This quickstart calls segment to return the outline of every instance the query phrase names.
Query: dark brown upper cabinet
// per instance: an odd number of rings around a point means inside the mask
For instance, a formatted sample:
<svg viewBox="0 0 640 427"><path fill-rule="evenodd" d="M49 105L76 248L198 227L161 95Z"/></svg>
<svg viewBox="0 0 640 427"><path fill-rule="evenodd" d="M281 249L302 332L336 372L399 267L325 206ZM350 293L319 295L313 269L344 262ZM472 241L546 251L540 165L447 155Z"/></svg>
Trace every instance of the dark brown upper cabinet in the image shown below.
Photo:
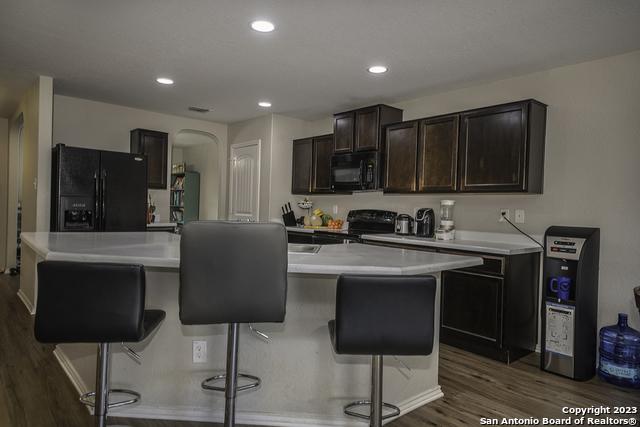
<svg viewBox="0 0 640 427"><path fill-rule="evenodd" d="M376 105L334 115L334 129L335 147L334 152L337 154L358 151L374 151L381 148L381 142L383 135L383 127L388 124L399 122L402 120L402 110L385 105Z"/></svg>
<svg viewBox="0 0 640 427"><path fill-rule="evenodd" d="M331 156L333 155L334 147L334 138L332 134L315 137L313 139L313 159L312 182L311 191L315 193L332 192L331 183Z"/></svg>
<svg viewBox="0 0 640 427"><path fill-rule="evenodd" d="M130 132L130 153L145 154L147 158L147 177L149 189L167 189L168 157L168 133L144 129L135 129Z"/></svg>
<svg viewBox="0 0 640 427"><path fill-rule="evenodd" d="M459 115L450 115L420 121L418 145L417 192L454 192L457 188L457 159L459 124Z"/></svg>
<svg viewBox="0 0 640 427"><path fill-rule="evenodd" d="M292 185L291 194L307 194L311 192L312 173L313 169L312 165L313 157L313 142L312 138L305 138L307 139L294 140L293 143L292 170Z"/></svg>
<svg viewBox="0 0 640 427"><path fill-rule="evenodd" d="M354 143L355 119L355 112L347 112L334 115L334 139L335 143L334 150L335 153L349 153L353 151Z"/></svg>
<svg viewBox="0 0 640 427"><path fill-rule="evenodd" d="M534 100L518 102L463 112L460 115L459 192L518 192L543 193L544 160L544 146L546 122L546 105Z"/></svg>
<svg viewBox="0 0 640 427"><path fill-rule="evenodd" d="M403 193L416 191L416 173L418 137L418 122L414 121L395 124L387 126L385 130L384 173L384 191Z"/></svg>

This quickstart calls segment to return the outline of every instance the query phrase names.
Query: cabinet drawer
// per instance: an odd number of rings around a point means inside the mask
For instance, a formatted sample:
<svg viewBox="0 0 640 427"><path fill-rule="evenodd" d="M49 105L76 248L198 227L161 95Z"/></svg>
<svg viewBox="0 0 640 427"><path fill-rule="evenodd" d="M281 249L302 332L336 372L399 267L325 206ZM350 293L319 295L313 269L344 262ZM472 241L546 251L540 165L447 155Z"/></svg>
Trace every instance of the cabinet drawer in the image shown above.
<svg viewBox="0 0 640 427"><path fill-rule="evenodd" d="M505 267L505 258L500 256L487 255L478 253L447 250L438 250L438 252L456 255L481 257L483 260L483 264L481 265L460 269L462 271L478 272L478 273L503 276Z"/></svg>

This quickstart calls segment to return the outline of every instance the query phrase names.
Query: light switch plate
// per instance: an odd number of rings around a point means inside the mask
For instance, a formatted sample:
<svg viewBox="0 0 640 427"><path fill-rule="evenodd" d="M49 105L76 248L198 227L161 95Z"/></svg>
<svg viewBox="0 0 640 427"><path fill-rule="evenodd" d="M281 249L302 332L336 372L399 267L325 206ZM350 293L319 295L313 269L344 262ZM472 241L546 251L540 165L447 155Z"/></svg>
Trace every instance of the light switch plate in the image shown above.
<svg viewBox="0 0 640 427"><path fill-rule="evenodd" d="M515 222L518 223L522 224L525 223L525 211L522 209L516 209L515 212Z"/></svg>
<svg viewBox="0 0 640 427"><path fill-rule="evenodd" d="M207 359L207 341L193 340L193 363L206 363Z"/></svg>

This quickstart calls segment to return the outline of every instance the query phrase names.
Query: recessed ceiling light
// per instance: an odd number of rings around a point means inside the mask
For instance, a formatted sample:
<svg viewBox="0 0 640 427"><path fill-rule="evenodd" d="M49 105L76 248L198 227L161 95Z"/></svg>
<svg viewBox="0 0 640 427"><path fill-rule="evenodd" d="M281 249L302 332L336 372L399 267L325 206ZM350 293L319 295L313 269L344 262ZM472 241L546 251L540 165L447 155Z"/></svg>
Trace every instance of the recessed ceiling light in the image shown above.
<svg viewBox="0 0 640 427"><path fill-rule="evenodd" d="M272 106L271 102L267 101L261 101L257 103L259 106L264 108L268 108Z"/></svg>
<svg viewBox="0 0 640 427"><path fill-rule="evenodd" d="M160 77L156 79L157 82L164 85L170 85L174 84L174 81L172 79L164 77Z"/></svg>
<svg viewBox="0 0 640 427"><path fill-rule="evenodd" d="M373 74L380 74L385 73L389 70L388 69L386 66L380 65L376 65L368 68L368 71Z"/></svg>
<svg viewBox="0 0 640 427"><path fill-rule="evenodd" d="M256 31L266 33L274 31L275 27L275 26L272 22L263 20L258 20L251 22L251 28Z"/></svg>

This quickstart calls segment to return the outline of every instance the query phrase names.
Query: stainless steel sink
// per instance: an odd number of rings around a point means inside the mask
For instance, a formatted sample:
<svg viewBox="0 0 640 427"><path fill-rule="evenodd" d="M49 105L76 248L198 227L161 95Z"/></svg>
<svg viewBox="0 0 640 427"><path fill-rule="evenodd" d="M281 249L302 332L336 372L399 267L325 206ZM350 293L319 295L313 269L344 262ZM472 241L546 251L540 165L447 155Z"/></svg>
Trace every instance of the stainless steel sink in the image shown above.
<svg viewBox="0 0 640 427"><path fill-rule="evenodd" d="M321 245L303 244L288 244L288 253L305 254L314 254L319 252Z"/></svg>

